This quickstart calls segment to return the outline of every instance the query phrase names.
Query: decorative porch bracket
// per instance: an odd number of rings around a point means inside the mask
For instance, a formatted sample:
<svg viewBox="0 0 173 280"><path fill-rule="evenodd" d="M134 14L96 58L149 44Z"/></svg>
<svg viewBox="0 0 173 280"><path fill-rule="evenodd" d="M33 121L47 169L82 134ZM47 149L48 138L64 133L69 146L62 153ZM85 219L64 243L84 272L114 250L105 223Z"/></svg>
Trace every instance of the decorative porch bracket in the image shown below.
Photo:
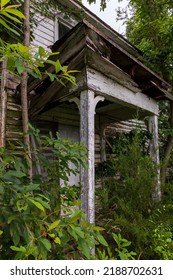
<svg viewBox="0 0 173 280"><path fill-rule="evenodd" d="M80 141L87 149L87 163L88 167L87 169L81 166L80 174L81 190L81 209L85 210L87 221L93 224L95 221L95 165L95 140L94 142L95 136L95 122L94 117L95 113L95 109L99 101L104 101L104 97L100 96L95 96L94 91L86 90L80 93L80 100L76 97L70 100L75 102L80 110Z"/></svg>
<svg viewBox="0 0 173 280"><path fill-rule="evenodd" d="M158 201L161 200L160 180L160 168L159 151L158 134L158 117L155 115L149 117L148 126L149 130L152 134L152 138L150 142L150 154L153 160L157 165L157 180L154 193L153 194L153 199Z"/></svg>

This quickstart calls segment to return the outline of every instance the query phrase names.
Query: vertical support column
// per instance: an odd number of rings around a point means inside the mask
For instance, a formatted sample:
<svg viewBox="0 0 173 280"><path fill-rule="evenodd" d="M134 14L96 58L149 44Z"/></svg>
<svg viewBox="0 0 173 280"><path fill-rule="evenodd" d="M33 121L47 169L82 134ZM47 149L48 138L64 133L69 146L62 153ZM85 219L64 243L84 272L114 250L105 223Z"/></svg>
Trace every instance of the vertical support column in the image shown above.
<svg viewBox="0 0 173 280"><path fill-rule="evenodd" d="M105 129L106 125L102 120L100 127L100 133L101 149L101 162L104 163L102 162L106 161L106 140Z"/></svg>
<svg viewBox="0 0 173 280"><path fill-rule="evenodd" d="M94 92L90 90L86 90L81 92L80 99L80 138L81 142L86 146L87 150L88 164L88 168L81 167L81 207L85 212L87 217L87 221L94 224L95 218L95 163L94 165L95 157L94 137L95 135L95 123L94 118L95 112L95 108L98 102L104 100L104 98L100 96L94 97Z"/></svg>
<svg viewBox="0 0 173 280"><path fill-rule="evenodd" d="M154 116L150 116L149 119L148 126L149 130L152 134L152 139L150 142L150 154L154 162L155 161L157 165L157 181L155 189L155 191L153 194L153 199L158 200L162 199L161 198L160 181L160 170L159 163L160 165L159 154L159 150L158 133L158 118L155 114Z"/></svg>
<svg viewBox="0 0 173 280"><path fill-rule="evenodd" d="M95 217L95 213L94 190L95 179L94 164L94 156L95 152L94 145L94 119L95 109L93 105L94 105L94 92L92 91L86 90L81 93L80 102L80 137L81 143L83 143L87 148L88 165L88 169L81 167L81 208L85 210L87 216L87 220L91 223L94 223Z"/></svg>

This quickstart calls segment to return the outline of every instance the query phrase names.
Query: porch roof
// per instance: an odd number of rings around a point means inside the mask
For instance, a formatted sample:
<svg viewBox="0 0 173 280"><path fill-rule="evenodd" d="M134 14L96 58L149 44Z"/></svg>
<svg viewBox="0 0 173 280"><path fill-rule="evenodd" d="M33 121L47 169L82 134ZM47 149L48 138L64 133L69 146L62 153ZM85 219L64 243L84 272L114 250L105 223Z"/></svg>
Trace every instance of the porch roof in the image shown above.
<svg viewBox="0 0 173 280"><path fill-rule="evenodd" d="M173 100L172 89L171 85L165 81L159 76L144 65L140 60L136 58L111 38L106 35L105 36L107 27L105 25L105 31L98 29L85 20L83 20L73 28L63 37L52 46L52 51L59 51L60 54L50 58L59 59L63 65L69 65L69 69L74 69L82 71L76 75L78 87L74 88L70 88L68 84L66 88L63 87L55 81L51 83L47 75L43 76L42 80L30 78L28 82L28 93L35 91L35 94L31 101L30 112L31 116L33 116L45 109L54 107L56 103L59 99L78 91L82 89L88 88L85 74L85 70L87 66L100 72L112 80L136 93L140 92L154 100L161 100L165 99L169 100ZM44 69L51 73L54 71L54 67L47 63Z"/></svg>

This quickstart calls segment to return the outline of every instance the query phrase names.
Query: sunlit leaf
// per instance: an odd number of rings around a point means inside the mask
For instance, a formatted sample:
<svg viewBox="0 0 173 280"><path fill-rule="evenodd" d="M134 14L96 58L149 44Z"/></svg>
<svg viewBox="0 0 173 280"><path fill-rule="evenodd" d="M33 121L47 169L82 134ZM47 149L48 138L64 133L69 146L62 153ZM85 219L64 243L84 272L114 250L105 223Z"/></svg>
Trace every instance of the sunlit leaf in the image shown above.
<svg viewBox="0 0 173 280"><path fill-rule="evenodd" d="M82 238L86 237L85 236L84 233L81 229L80 227L74 227L74 230L77 234L78 235Z"/></svg>
<svg viewBox="0 0 173 280"><path fill-rule="evenodd" d="M5 11L14 15L20 18L25 19L25 17L23 13L16 9L11 8L7 7L9 8L5 9Z"/></svg>
<svg viewBox="0 0 173 280"><path fill-rule="evenodd" d="M60 220L57 220L51 224L48 229L48 231L50 231L58 226L60 222Z"/></svg>
<svg viewBox="0 0 173 280"><path fill-rule="evenodd" d="M59 60L57 60L55 64L55 72L58 73L61 69L61 65Z"/></svg>
<svg viewBox="0 0 173 280"><path fill-rule="evenodd" d="M52 234L48 233L48 236L52 237L50 238L55 238L55 234L53 232Z"/></svg>
<svg viewBox="0 0 173 280"><path fill-rule="evenodd" d="M11 1L12 0L1 0L1 7L3 7Z"/></svg>
<svg viewBox="0 0 173 280"><path fill-rule="evenodd" d="M24 69L24 65L22 60L20 59L16 59L16 63L15 63L18 73L21 74L22 73Z"/></svg>
<svg viewBox="0 0 173 280"><path fill-rule="evenodd" d="M10 246L10 248L14 251L22 252L26 252L26 248L22 246L18 247L14 246Z"/></svg>
<svg viewBox="0 0 173 280"><path fill-rule="evenodd" d="M20 20L13 16L9 15L6 11L2 11L1 14L5 16L6 17L7 17L16 22L20 24L22 23Z"/></svg>
<svg viewBox="0 0 173 280"><path fill-rule="evenodd" d="M44 238L41 238L40 241L49 252L51 248L51 244L49 240Z"/></svg>
<svg viewBox="0 0 173 280"><path fill-rule="evenodd" d="M105 246L108 246L108 244L105 239L102 235L98 235L97 238L97 239L99 242L100 243Z"/></svg>
<svg viewBox="0 0 173 280"><path fill-rule="evenodd" d="M59 237L56 237L54 240L55 243L57 244L61 244L61 241Z"/></svg>
<svg viewBox="0 0 173 280"><path fill-rule="evenodd" d="M35 246L31 248L26 252L25 256L28 257L28 256L33 254L37 249L39 247Z"/></svg>
<svg viewBox="0 0 173 280"><path fill-rule="evenodd" d="M17 31L13 29L1 18L0 19L0 24L2 25L7 29L19 36L20 35Z"/></svg>
<svg viewBox="0 0 173 280"><path fill-rule="evenodd" d="M33 199L29 198L29 201L33 204L39 209L42 211L44 211L44 207L38 202Z"/></svg>
<svg viewBox="0 0 173 280"><path fill-rule="evenodd" d="M45 49L41 46L39 46L38 51L38 52L40 56L41 57L45 55Z"/></svg>

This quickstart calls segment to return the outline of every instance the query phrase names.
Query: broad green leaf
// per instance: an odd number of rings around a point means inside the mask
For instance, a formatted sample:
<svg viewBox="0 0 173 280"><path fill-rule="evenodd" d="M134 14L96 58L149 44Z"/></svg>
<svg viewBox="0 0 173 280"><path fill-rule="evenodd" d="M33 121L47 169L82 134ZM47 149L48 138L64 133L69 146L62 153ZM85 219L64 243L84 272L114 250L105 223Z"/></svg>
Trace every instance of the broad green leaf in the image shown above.
<svg viewBox="0 0 173 280"><path fill-rule="evenodd" d="M50 206L48 202L44 201L41 197L35 197L35 200L41 203L44 208L45 206L45 208L50 210Z"/></svg>
<svg viewBox="0 0 173 280"><path fill-rule="evenodd" d="M18 247L14 246L10 246L10 248L14 251L22 252L26 252L26 248L22 246Z"/></svg>
<svg viewBox="0 0 173 280"><path fill-rule="evenodd" d="M7 24L6 23L1 17L0 20L0 24L2 25L7 29L19 36L20 35L17 31L13 29Z"/></svg>
<svg viewBox="0 0 173 280"><path fill-rule="evenodd" d="M41 238L40 241L49 252L51 248L51 244L49 240L44 238Z"/></svg>
<svg viewBox="0 0 173 280"><path fill-rule="evenodd" d="M55 234L54 233L52 234L49 233L48 235L52 238L55 238Z"/></svg>
<svg viewBox="0 0 173 280"><path fill-rule="evenodd" d="M61 69L61 65L59 60L57 60L55 64L55 72L58 73Z"/></svg>
<svg viewBox="0 0 173 280"><path fill-rule="evenodd" d="M44 56L45 54L45 49L41 46L39 46L38 50L40 57Z"/></svg>
<svg viewBox="0 0 173 280"><path fill-rule="evenodd" d="M35 246L31 248L26 252L25 256L28 257L28 256L33 254L33 252L37 250L37 248L39 247Z"/></svg>
<svg viewBox="0 0 173 280"><path fill-rule="evenodd" d="M12 0L1 0L1 7L3 7L11 1Z"/></svg>
<svg viewBox="0 0 173 280"><path fill-rule="evenodd" d="M105 229L99 226L94 226L93 229L94 230L99 232L100 231L106 230Z"/></svg>
<svg viewBox="0 0 173 280"><path fill-rule="evenodd" d="M85 239L79 239L78 244L78 246L81 251L85 256L87 259L90 259L90 248L86 242Z"/></svg>
<svg viewBox="0 0 173 280"><path fill-rule="evenodd" d="M10 216L7 221L8 225L9 224L14 220L18 218L18 215L13 214L15 215Z"/></svg>
<svg viewBox="0 0 173 280"><path fill-rule="evenodd" d="M16 204L18 211L21 212L22 210L26 211L28 207L28 204L26 204L26 201L22 200L18 200Z"/></svg>
<svg viewBox="0 0 173 280"><path fill-rule="evenodd" d="M48 77L49 76L51 82L53 82L56 76L54 76L56 75L48 72L47 73Z"/></svg>
<svg viewBox="0 0 173 280"><path fill-rule="evenodd" d="M20 59L16 59L16 63L15 64L18 72L21 76L22 71L23 73L24 68L24 64L22 60Z"/></svg>
<svg viewBox="0 0 173 280"><path fill-rule="evenodd" d="M45 210L43 206L38 202L33 199L29 198L29 201L33 204L39 209L42 211L44 211Z"/></svg>
<svg viewBox="0 0 173 280"><path fill-rule="evenodd" d="M102 235L99 235L98 234L97 239L99 242L100 243L105 246L108 246L108 244Z"/></svg>
<svg viewBox="0 0 173 280"><path fill-rule="evenodd" d="M34 190L38 190L40 186L39 184L30 184L32 185L24 186L23 190L22 188L22 193L25 193L30 192Z"/></svg>
<svg viewBox="0 0 173 280"><path fill-rule="evenodd" d="M0 236L4 233L2 232L4 231L0 230Z"/></svg>
<svg viewBox="0 0 173 280"><path fill-rule="evenodd" d="M80 227L74 227L74 229L73 229L77 234L78 235L82 238L86 237L85 236L84 233L81 229Z"/></svg>
<svg viewBox="0 0 173 280"><path fill-rule="evenodd" d="M47 53L47 55L52 56L60 54L60 52L49 52L51 53Z"/></svg>
<svg viewBox="0 0 173 280"><path fill-rule="evenodd" d="M118 253L121 260L127 260L127 257L125 253L120 251Z"/></svg>
<svg viewBox="0 0 173 280"><path fill-rule="evenodd" d="M26 70L28 74L32 75L34 78L40 79L41 77L41 73L37 73L33 70L28 68Z"/></svg>
<svg viewBox="0 0 173 280"><path fill-rule="evenodd" d="M9 8L5 9L5 11L14 15L20 18L25 19L25 17L23 13L16 9L11 8L7 7Z"/></svg>
<svg viewBox="0 0 173 280"><path fill-rule="evenodd" d="M67 229L70 235L71 235L77 242L79 238L77 234L74 229L69 227L68 229Z"/></svg>
<svg viewBox="0 0 173 280"><path fill-rule="evenodd" d="M63 66L61 70L65 73L67 72L68 68L68 66Z"/></svg>
<svg viewBox="0 0 173 280"><path fill-rule="evenodd" d="M55 66L56 62L48 59L45 61L45 63L50 64L54 66Z"/></svg>
<svg viewBox="0 0 173 280"><path fill-rule="evenodd" d="M60 221L61 220L57 220L51 224L48 229L48 231L52 231L50 230L54 229L59 225Z"/></svg>
<svg viewBox="0 0 173 280"><path fill-rule="evenodd" d="M12 176L18 178L26 177L26 174L21 171L11 170L10 170L6 172L6 178L8 176Z"/></svg>
<svg viewBox="0 0 173 280"><path fill-rule="evenodd" d="M61 241L59 237L56 237L54 240L55 243L57 244L61 244Z"/></svg>
<svg viewBox="0 0 173 280"><path fill-rule="evenodd" d="M80 217L81 219L81 210L77 210L76 212L71 215L70 219L70 223L77 221Z"/></svg>
<svg viewBox="0 0 173 280"><path fill-rule="evenodd" d="M22 22L20 20L13 16L9 15L6 11L2 11L1 14L5 16L6 17L7 17L16 22L20 24L22 24Z"/></svg>

